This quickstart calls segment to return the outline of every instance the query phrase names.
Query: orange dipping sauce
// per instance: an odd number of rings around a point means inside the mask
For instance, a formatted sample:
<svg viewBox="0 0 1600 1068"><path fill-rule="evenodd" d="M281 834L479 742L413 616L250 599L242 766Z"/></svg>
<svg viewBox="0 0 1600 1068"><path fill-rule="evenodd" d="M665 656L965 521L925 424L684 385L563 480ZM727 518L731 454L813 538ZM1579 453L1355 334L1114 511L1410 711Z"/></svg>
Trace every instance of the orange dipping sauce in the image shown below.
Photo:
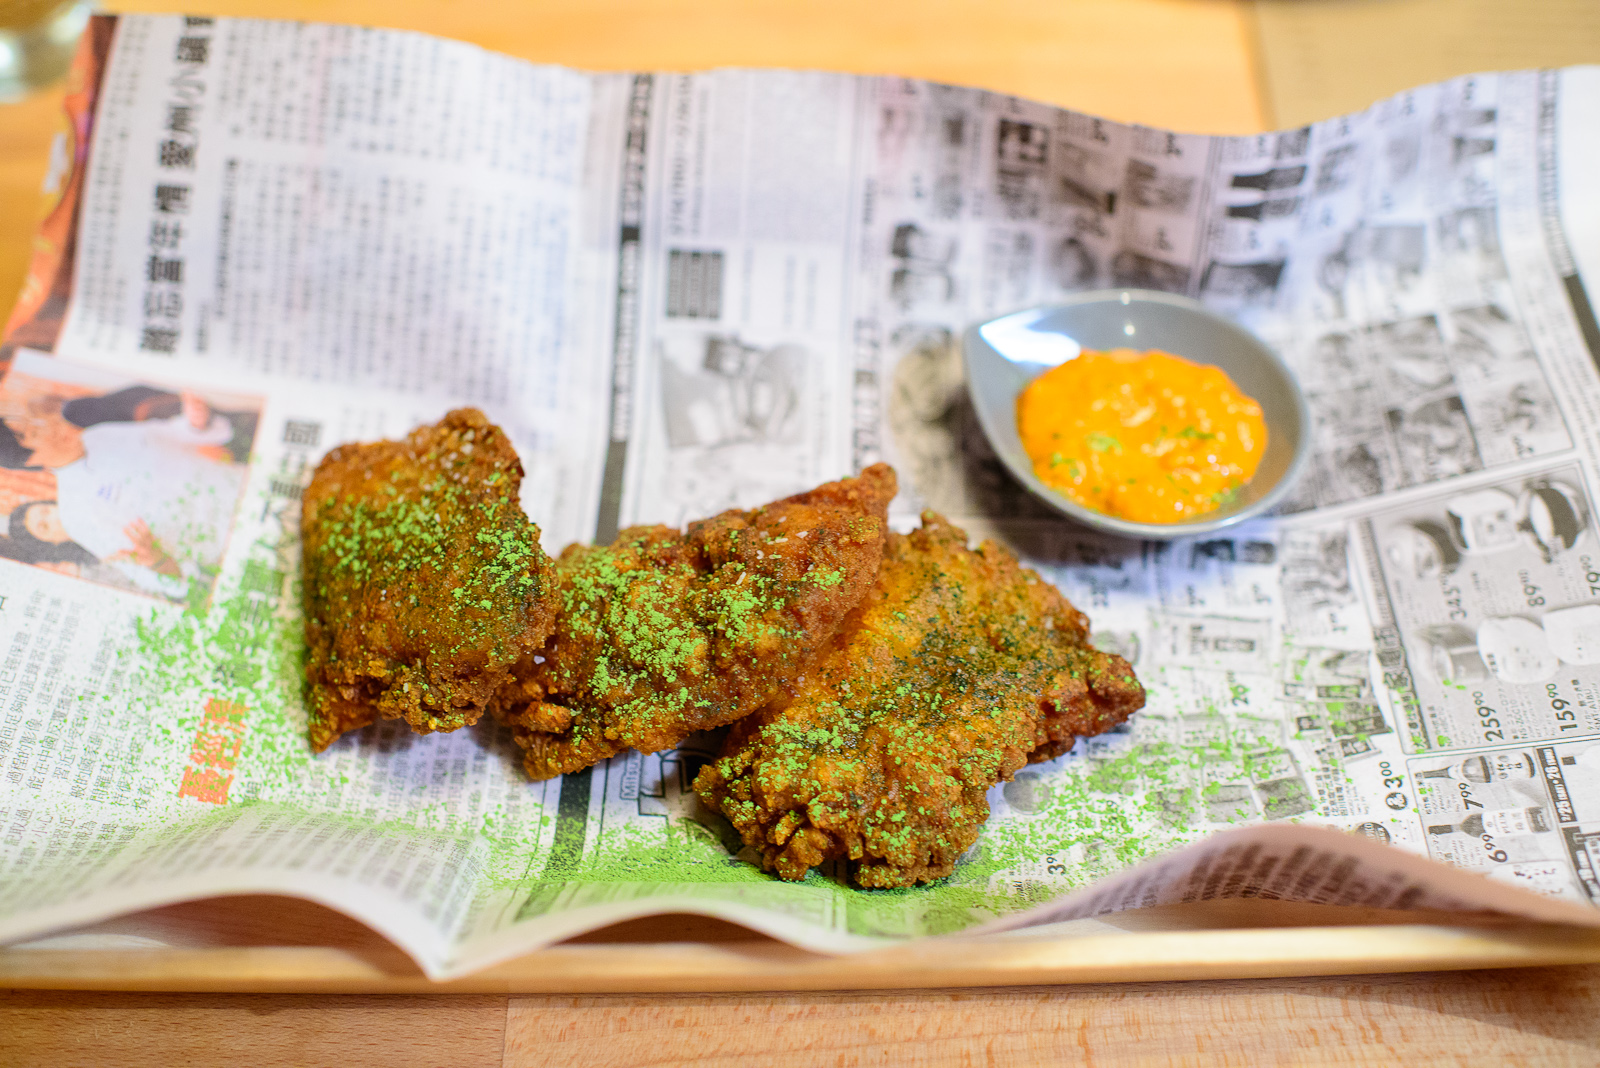
<svg viewBox="0 0 1600 1068"><path fill-rule="evenodd" d="M1135 522L1167 524L1184 521L1226 505L1255 472L1267 445L1267 429L1259 403L1241 391L1222 370L1163 352L1119 349L1107 352L1087 351L1035 378L1017 398L1017 419L1021 439L1041 480L1086 508Z"/></svg>

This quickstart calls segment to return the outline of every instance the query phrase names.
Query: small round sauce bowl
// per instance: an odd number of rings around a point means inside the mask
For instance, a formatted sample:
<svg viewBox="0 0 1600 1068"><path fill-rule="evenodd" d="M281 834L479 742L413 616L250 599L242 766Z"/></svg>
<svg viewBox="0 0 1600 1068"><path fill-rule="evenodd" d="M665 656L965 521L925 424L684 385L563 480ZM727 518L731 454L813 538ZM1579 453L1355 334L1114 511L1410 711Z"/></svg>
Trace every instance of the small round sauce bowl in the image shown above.
<svg viewBox="0 0 1600 1068"><path fill-rule="evenodd" d="M966 382L978 417L989 441L1013 476L1041 499L1079 523L1119 536L1163 540L1209 534L1266 512L1285 497L1309 459L1312 426L1305 398L1292 372L1278 356L1250 332L1191 299L1162 292L1120 289L1080 293L1059 303L1014 313L969 328L963 339ZM1089 509L1049 487L1035 474L1033 461L1025 451L1017 427L1017 397L1033 378L1087 350L1119 349L1166 351L1195 363L1217 366L1262 407L1269 441L1256 473L1227 504L1186 521L1168 524L1135 522Z"/></svg>

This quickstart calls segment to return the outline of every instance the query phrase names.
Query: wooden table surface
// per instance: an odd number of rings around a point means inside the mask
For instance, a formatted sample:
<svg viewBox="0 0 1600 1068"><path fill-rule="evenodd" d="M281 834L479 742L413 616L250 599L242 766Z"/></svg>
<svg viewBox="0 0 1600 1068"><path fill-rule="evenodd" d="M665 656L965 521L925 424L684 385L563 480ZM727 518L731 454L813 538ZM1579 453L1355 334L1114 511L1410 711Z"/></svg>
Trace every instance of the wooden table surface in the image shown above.
<svg viewBox="0 0 1600 1068"><path fill-rule="evenodd" d="M130 994L0 990L0 1066L91 1066L526 1066L1095 1064L1100 1066L1281 1064L1600 1065L1600 965L1386 976L791 995L426 996ZM212 0L186 6L193 12L354 22L425 30L535 60L599 69L695 69L721 65L770 65L900 74L989 87L1119 119L1188 130L1238 133L1319 117L1323 100L1369 100L1400 87L1463 71L1436 47L1413 50L1390 42L1378 62L1359 37L1392 24L1414 38L1434 24L1419 8L1450 9L1444 0L727 0ZM34 224L49 201L42 189L59 114L59 93L47 90L19 104L0 106L0 307L20 288ZM1476 3L1472 57L1480 67L1571 61L1573 34L1552 35L1550 59L1529 58L1526 6ZM1522 27L1515 62L1492 62L1493 18ZM1355 73L1370 95L1328 75L1345 69L1338 47L1368 59ZM171 10L164 0L109 0L108 11ZM1570 26L1576 3L1528 0L1561 13L1542 24Z"/></svg>

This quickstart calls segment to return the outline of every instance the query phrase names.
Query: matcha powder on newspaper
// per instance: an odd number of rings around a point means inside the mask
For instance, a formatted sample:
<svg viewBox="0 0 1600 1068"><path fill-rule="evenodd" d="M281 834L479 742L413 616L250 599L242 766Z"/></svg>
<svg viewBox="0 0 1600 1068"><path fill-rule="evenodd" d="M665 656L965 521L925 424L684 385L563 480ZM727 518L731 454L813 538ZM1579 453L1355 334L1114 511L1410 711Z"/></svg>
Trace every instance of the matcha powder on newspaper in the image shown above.
<svg viewBox="0 0 1600 1068"><path fill-rule="evenodd" d="M539 531L519 506L522 466L505 434L474 409L460 409L398 441L339 446L323 460L303 498L303 567L312 745L320 751L341 734L384 718L401 718L419 733L453 730L475 723L516 660L541 648L552 630L552 564L539 545Z"/></svg>

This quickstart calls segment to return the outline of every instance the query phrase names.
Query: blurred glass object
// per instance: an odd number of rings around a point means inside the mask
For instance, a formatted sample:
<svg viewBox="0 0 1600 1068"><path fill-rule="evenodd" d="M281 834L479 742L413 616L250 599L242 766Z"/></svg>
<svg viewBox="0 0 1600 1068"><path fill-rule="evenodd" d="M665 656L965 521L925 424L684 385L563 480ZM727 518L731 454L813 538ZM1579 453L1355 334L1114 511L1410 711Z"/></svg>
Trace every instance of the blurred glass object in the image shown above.
<svg viewBox="0 0 1600 1068"><path fill-rule="evenodd" d="M15 101L62 78L67 72L79 37L94 7L92 0L0 0L0 102Z"/></svg>

